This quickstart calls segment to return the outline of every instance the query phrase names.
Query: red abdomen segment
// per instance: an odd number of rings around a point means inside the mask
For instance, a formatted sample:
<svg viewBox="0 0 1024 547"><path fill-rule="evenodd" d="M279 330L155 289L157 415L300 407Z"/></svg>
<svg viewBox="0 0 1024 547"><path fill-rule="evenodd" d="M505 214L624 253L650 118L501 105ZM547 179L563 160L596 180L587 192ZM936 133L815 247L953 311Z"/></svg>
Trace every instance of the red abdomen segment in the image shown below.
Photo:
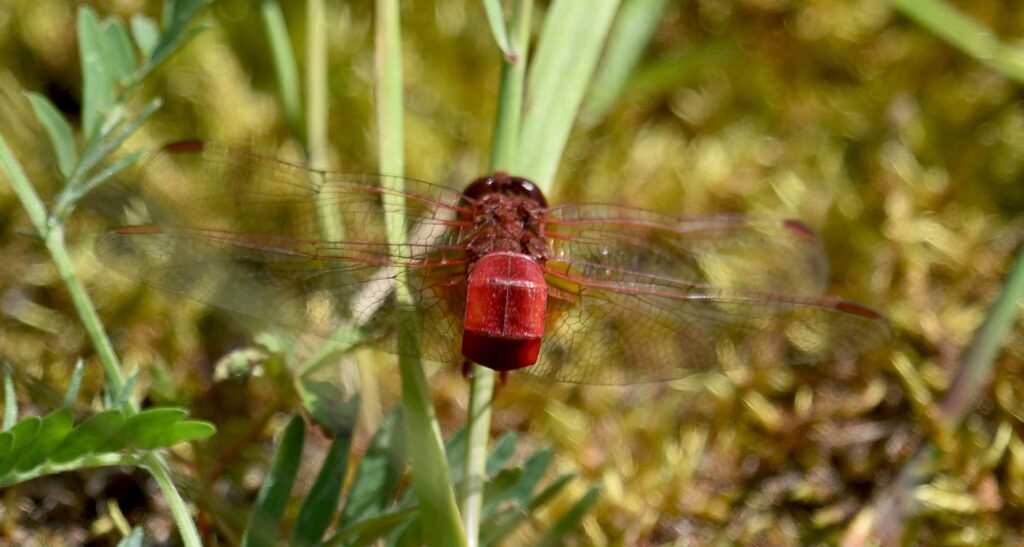
<svg viewBox="0 0 1024 547"><path fill-rule="evenodd" d="M532 365L537 361L544 332L547 288L542 269L536 261L524 254L511 252L499 252L486 255L478 260L469 275L462 347L462 354L469 360L498 371L512 370Z"/></svg>

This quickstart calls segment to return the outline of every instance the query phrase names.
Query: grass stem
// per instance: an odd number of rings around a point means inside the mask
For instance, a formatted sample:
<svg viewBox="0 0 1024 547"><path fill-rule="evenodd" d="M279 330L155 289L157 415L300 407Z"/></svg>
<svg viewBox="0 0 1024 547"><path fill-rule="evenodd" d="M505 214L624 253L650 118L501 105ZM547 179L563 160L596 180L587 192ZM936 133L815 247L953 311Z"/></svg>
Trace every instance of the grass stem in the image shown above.
<svg viewBox="0 0 1024 547"><path fill-rule="evenodd" d="M396 292L398 321L399 366L402 383L402 401L406 443L410 457L414 486L419 502L424 541L429 545L456 547L466 545L466 538L460 520L450 471L447 465L440 428L436 418L425 374L418 356L419 343L411 293L405 269L399 268L396 274ZM398 0L375 0L376 78L375 95L380 169L383 174L401 176L404 172L401 32ZM407 230L404 214L406 205L399 192L386 192L384 198L385 220L389 244L401 246L405 243ZM400 186L391 190L402 190L400 178L387 178L386 185Z"/></svg>

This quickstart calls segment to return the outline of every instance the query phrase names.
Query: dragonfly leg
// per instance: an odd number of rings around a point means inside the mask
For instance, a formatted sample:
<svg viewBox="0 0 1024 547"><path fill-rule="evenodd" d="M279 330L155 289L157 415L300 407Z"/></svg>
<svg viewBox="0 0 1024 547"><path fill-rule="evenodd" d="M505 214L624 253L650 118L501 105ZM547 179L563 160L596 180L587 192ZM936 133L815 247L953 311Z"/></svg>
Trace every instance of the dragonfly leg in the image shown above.
<svg viewBox="0 0 1024 547"><path fill-rule="evenodd" d="M464 378L468 379L472 379L473 375L473 368L474 364L469 359L465 359L462 364L461 368L461 372Z"/></svg>

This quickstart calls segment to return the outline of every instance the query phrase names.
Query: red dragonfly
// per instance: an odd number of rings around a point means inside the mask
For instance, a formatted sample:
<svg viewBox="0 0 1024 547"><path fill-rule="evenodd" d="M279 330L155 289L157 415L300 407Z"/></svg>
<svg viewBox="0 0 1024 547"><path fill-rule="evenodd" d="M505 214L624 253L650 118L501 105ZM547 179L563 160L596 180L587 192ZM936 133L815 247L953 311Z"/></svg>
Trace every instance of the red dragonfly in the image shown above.
<svg viewBox="0 0 1024 547"><path fill-rule="evenodd" d="M807 226L795 220L755 220L734 214L684 219L616 205L573 204L551 207L531 181L499 173L476 180L462 192L416 180L315 170L218 145L189 142L168 146L150 165L146 220L108 232L97 244L98 254L107 264L150 285L235 311L327 336L340 327L361 328L376 347L398 354L397 323L413 318L423 358L454 364L471 360L502 372L521 368L533 375L564 382L622 384L668 380L732 363L751 363L757 366L808 363L853 357L885 343L891 332L883 316L865 306L822 294L828 270L819 240ZM389 243L387 222L404 221L406 241ZM395 292L411 295L411 313L405 313Z"/></svg>

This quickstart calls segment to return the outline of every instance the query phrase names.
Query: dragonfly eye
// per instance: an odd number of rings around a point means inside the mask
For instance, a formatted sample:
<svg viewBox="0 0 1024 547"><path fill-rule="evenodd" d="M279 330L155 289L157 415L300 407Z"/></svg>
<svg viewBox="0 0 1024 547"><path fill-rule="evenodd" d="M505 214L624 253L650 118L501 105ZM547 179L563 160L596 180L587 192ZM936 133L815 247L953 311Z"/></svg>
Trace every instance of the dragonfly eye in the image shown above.
<svg viewBox="0 0 1024 547"><path fill-rule="evenodd" d="M548 207L546 199L535 183L523 177L511 176L503 172L497 172L492 175L479 178L470 183L462 193L463 197L460 206L473 202L478 202L487 195L494 194L515 195L528 197L544 208Z"/></svg>

